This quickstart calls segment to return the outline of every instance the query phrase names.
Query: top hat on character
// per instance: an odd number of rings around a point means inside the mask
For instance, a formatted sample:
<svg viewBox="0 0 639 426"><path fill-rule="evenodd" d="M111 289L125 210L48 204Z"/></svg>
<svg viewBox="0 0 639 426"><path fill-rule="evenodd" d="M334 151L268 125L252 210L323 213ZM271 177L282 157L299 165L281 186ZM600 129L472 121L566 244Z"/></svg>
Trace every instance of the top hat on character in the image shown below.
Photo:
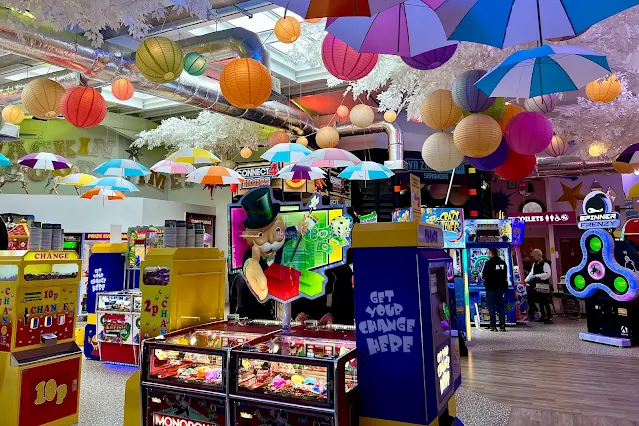
<svg viewBox="0 0 639 426"><path fill-rule="evenodd" d="M271 195L270 188L266 187L260 187L245 195L240 202L247 215L247 219L243 222L246 229L259 229L267 227L275 221L280 211L280 205L273 202Z"/></svg>

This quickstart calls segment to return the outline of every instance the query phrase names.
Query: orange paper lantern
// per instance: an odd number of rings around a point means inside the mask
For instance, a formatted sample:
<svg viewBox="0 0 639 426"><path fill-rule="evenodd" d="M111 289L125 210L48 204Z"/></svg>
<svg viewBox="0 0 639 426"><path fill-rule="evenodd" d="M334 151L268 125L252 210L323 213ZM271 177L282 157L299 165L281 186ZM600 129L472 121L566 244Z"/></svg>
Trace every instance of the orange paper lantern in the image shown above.
<svg viewBox="0 0 639 426"><path fill-rule="evenodd" d="M24 88L21 95L22 102L26 110L34 116L41 119L50 119L58 116L60 109L60 100L64 93L64 87L57 82L49 79L37 79L29 82Z"/></svg>
<svg viewBox="0 0 639 426"><path fill-rule="evenodd" d="M272 85L272 81L271 76L267 68L258 61L248 58L237 58L228 63L222 72L220 78L220 85L222 93L227 100L235 107L248 109L258 107L268 100L271 93Z"/></svg>
<svg viewBox="0 0 639 426"><path fill-rule="evenodd" d="M321 148L334 148L338 145L339 141L339 135L338 131L334 128L330 126L325 126L318 131L316 135L316 141L317 145Z"/></svg>
<svg viewBox="0 0 639 426"><path fill-rule="evenodd" d="M514 104L506 104L502 118L498 121L502 129L502 133L505 133L507 125L514 116L527 111L524 108L518 105Z"/></svg>
<svg viewBox="0 0 639 426"><path fill-rule="evenodd" d="M596 80L586 85L585 90L587 96L591 101L599 103L607 103L611 102L618 97L622 90L622 85L615 75L609 77Z"/></svg>
<svg viewBox="0 0 639 426"><path fill-rule="evenodd" d="M296 144L297 143L303 146L308 146L308 139L306 137L302 136L296 140Z"/></svg>
<svg viewBox="0 0 639 426"><path fill-rule="evenodd" d="M253 153L253 151L248 147L243 147L240 152L240 156L245 159L247 159L251 157Z"/></svg>
<svg viewBox="0 0 639 426"><path fill-rule="evenodd" d="M125 78L121 78L113 82L112 87L112 93L115 98L119 100L124 101L129 100L133 96L134 92L134 88L131 82Z"/></svg>
<svg viewBox="0 0 639 426"><path fill-rule="evenodd" d="M276 23L274 30L275 35L278 40L283 43L289 44L294 42L300 37L301 33L301 27L299 23L295 18L291 16L287 16L279 19Z"/></svg>
<svg viewBox="0 0 639 426"><path fill-rule="evenodd" d="M105 101L101 94L96 90L92 88L82 87L77 87L67 90L64 94L60 102L61 111L66 120L76 127L87 128L95 126L101 123L105 117L107 112L107 106Z"/></svg>
<svg viewBox="0 0 639 426"><path fill-rule="evenodd" d="M289 141L289 136L283 131L277 131L272 133L268 136L267 141L268 144L271 148L278 144L283 143L288 143Z"/></svg>
<svg viewBox="0 0 639 426"><path fill-rule="evenodd" d="M15 105L7 105L2 111L2 118L7 122L16 125L20 123L24 120L25 115L23 110L19 106Z"/></svg>
<svg viewBox="0 0 639 426"><path fill-rule="evenodd" d="M340 105L337 109L336 113L339 117L343 118L349 115L350 111L349 108L344 105Z"/></svg>

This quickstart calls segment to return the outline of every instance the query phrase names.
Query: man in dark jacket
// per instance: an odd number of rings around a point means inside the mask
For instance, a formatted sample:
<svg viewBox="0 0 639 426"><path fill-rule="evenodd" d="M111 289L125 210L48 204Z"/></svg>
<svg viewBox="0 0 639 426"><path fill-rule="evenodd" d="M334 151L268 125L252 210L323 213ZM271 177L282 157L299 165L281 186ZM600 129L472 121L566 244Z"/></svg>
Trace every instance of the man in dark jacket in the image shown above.
<svg viewBox="0 0 639 426"><path fill-rule="evenodd" d="M489 248L488 254L489 258L485 263L481 274L484 281L484 285L486 289L486 295L490 316L490 331L497 331L496 324L496 314L499 313L500 327L500 331L506 331L505 326L505 317L504 294L507 290L508 286L508 277L507 266L504 260L499 257L497 248Z"/></svg>

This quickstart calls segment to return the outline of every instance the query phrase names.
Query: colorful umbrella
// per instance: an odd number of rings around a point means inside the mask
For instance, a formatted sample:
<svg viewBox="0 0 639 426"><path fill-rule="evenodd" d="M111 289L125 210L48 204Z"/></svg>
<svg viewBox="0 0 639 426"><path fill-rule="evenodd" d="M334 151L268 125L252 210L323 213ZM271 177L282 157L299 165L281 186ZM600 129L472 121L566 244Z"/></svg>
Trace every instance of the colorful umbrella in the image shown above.
<svg viewBox="0 0 639 426"><path fill-rule="evenodd" d="M214 185L237 184L244 182L246 180L238 173L231 169L219 166L207 166L205 167L201 167L187 175L186 182L190 182L203 184Z"/></svg>
<svg viewBox="0 0 639 426"><path fill-rule="evenodd" d="M148 175L151 173L148 168L130 159L112 159L103 163L93 170L93 171L103 175L123 177L134 176L143 176Z"/></svg>
<svg viewBox="0 0 639 426"><path fill-rule="evenodd" d="M0 167L2 167L11 166L12 164L10 160L5 156L2 154L0 154Z"/></svg>
<svg viewBox="0 0 639 426"><path fill-rule="evenodd" d="M436 10L446 31L448 38L452 40L467 41L503 48L527 42L540 41L551 38L577 35L591 26L609 17L638 4L639 0L615 0L611 1L589 0L553 0L549 1L535 0L510 0L506 1L484 0L446 0Z"/></svg>
<svg viewBox="0 0 639 426"><path fill-rule="evenodd" d="M282 143L274 146L262 154L260 157L268 161L272 162L295 163L302 161L311 153L311 150L300 144L296 143Z"/></svg>
<svg viewBox="0 0 639 426"><path fill-rule="evenodd" d="M140 190L137 187L129 181L119 177L103 177L98 180L94 183L88 186L95 188L105 188L125 192L136 192Z"/></svg>
<svg viewBox="0 0 639 426"><path fill-rule="evenodd" d="M283 168L277 173L277 177L282 179L291 180L310 180L321 179L325 178L326 174L321 168L315 167L311 167L298 164L293 164L287 166Z"/></svg>
<svg viewBox="0 0 639 426"><path fill-rule="evenodd" d="M341 172L338 177L350 180L373 180L389 178L395 174L390 169L383 165L370 161L365 161L358 165L348 167Z"/></svg>
<svg viewBox="0 0 639 426"><path fill-rule="evenodd" d="M448 40L440 19L431 7L436 7L444 0L409 0L391 7L371 17L346 17L328 20L326 30L353 48L361 53L381 53L411 57L446 45Z"/></svg>
<svg viewBox="0 0 639 426"><path fill-rule="evenodd" d="M213 153L202 148L184 148L168 156L166 159L175 162L194 164L211 164L215 163L220 162L220 159Z"/></svg>
<svg viewBox="0 0 639 426"><path fill-rule="evenodd" d="M297 164L313 167L338 168L352 166L360 164L361 160L353 154L347 151L337 148L327 148L323 149L320 149L313 152L302 162Z"/></svg>
<svg viewBox="0 0 639 426"><path fill-rule="evenodd" d="M45 170L58 170L70 168L71 164L68 160L61 156L50 153L42 152L37 153L32 153L22 157L18 160L18 164L34 169Z"/></svg>
<svg viewBox="0 0 639 426"><path fill-rule="evenodd" d="M284 7L301 16L307 19L311 19L329 17L356 16L370 16L394 5L401 3L406 0L271 0L271 3Z"/></svg>
<svg viewBox="0 0 639 426"><path fill-rule="evenodd" d="M605 76L611 73L606 57L589 49L576 46L555 46L546 45L535 48L519 51L512 54L496 67L492 69L474 84L490 97L504 97L531 98L536 96L580 89L592 81Z"/></svg>
<svg viewBox="0 0 639 426"><path fill-rule="evenodd" d="M81 195L81 198L90 199L96 198L106 200L121 200L127 198L121 191L104 188L94 188Z"/></svg>
<svg viewBox="0 0 639 426"><path fill-rule="evenodd" d="M192 164L186 163L176 162L169 160L164 159L158 162L151 167L151 170L157 173L170 174L186 174L190 173L196 169Z"/></svg>
<svg viewBox="0 0 639 426"><path fill-rule="evenodd" d="M79 187L90 186L98 181L96 177L88 174L80 173L75 173L66 176L58 182L59 185L72 186Z"/></svg>
<svg viewBox="0 0 639 426"><path fill-rule="evenodd" d="M613 160L612 164L615 169L620 173L633 173L634 171L639 169L639 143L635 143L628 147Z"/></svg>

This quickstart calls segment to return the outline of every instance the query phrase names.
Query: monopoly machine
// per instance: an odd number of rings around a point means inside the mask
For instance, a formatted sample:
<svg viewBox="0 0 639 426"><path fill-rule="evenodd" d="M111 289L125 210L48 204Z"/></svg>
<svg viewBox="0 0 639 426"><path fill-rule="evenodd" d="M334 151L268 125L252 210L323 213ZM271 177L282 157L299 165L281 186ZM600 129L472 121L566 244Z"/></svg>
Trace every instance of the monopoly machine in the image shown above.
<svg viewBox="0 0 639 426"><path fill-rule="evenodd" d="M578 217L578 227L585 230L580 241L583 257L580 264L570 269L566 275L566 286L574 296L585 300L588 332L581 332L579 336L582 340L622 347L636 345L639 339L639 276L637 272L637 254L634 244L630 243L633 238L633 223L628 223L624 228L624 236L626 240L615 242L612 233L620 224L619 213L613 210L612 203L606 194L600 191L593 191L586 196L583 202L583 214Z"/></svg>
<svg viewBox="0 0 639 426"><path fill-rule="evenodd" d="M409 222L355 225L353 232L353 248L358 384L359 425L366 426L385 424L428 425L462 425L456 417L455 392L461 384L458 339L454 339L451 324L447 271L451 268L452 259L444 249L444 239L441 227L413 221Z"/></svg>
<svg viewBox="0 0 639 426"><path fill-rule="evenodd" d="M81 353L74 340L75 325L78 306L77 295L80 278L81 262L75 251L0 251L0 307L2 314L0 329L0 409L2 426L32 425L65 426L77 423L78 417Z"/></svg>

